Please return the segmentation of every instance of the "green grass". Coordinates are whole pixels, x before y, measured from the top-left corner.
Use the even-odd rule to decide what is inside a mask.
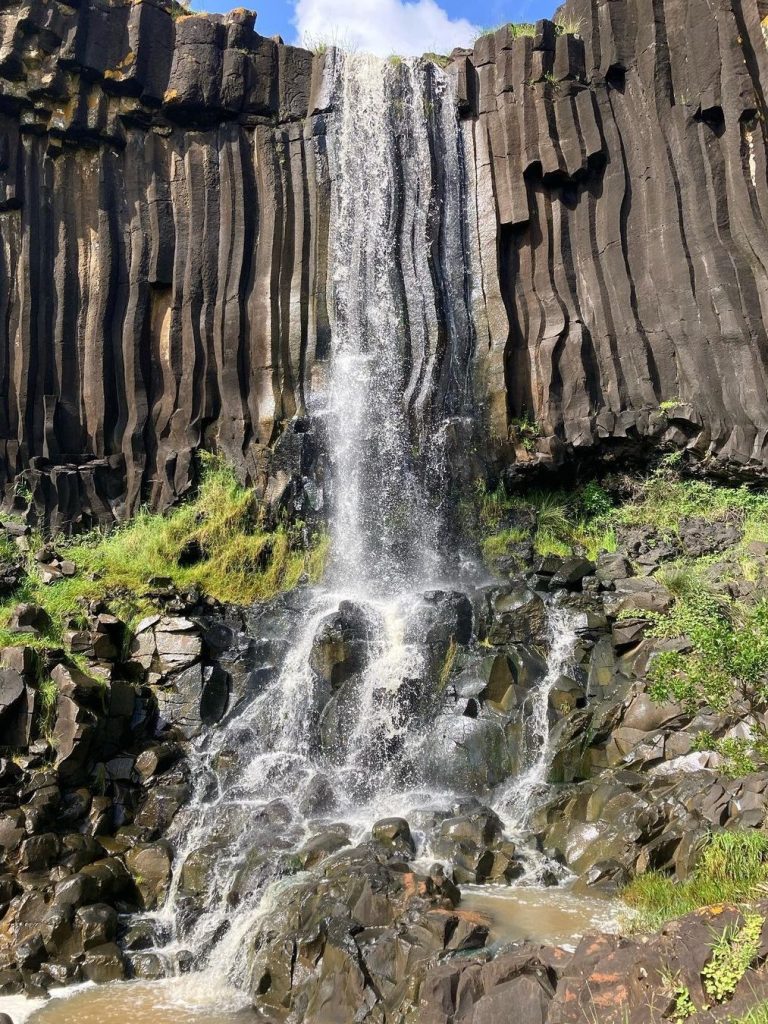
[[[32,557],[28,563],[29,576],[16,593],[0,605],[0,645],[25,642],[25,638],[8,633],[6,627],[14,606],[23,600],[44,606],[54,623],[47,642],[60,642],[67,620],[83,615],[88,601],[105,600],[115,612],[130,623],[154,608],[151,579],[166,578],[178,589],[198,588],[203,594],[224,602],[246,604],[266,599],[297,586],[303,577],[316,582],[323,573],[328,543],[324,536],[316,537],[309,551],[301,547],[298,527],[281,524],[270,530],[264,526],[262,512],[253,492],[238,483],[232,470],[217,460],[207,460],[198,496],[163,515],[142,509],[132,521],[107,533],[96,532],[70,540],[61,537],[55,540],[56,550],[77,565],[77,575],[45,586]],[[184,564],[183,553],[191,544],[197,547],[202,557],[193,565]],[[44,647],[47,640],[36,640],[31,646]],[[42,538],[33,538],[33,550]]]
[[[15,562],[19,554],[19,550],[12,539],[4,532],[0,534],[0,562]]]
[[[555,18],[555,23],[559,34],[566,34],[579,35],[583,27],[583,19],[570,15],[565,14]]]
[[[768,1024],[768,1002],[763,1002],[758,1004],[747,1012],[744,1016],[731,1019],[731,1024]]]
[[[486,36],[494,34],[498,31],[506,28],[511,38],[531,37],[535,36],[535,23],[507,23],[490,27],[482,28],[478,33],[475,41]]]
[[[653,526],[662,531],[666,530],[673,534],[678,532],[680,520],[684,518],[701,518],[710,522],[728,521],[740,524],[744,528],[746,540],[768,540],[768,493],[750,490],[747,486],[732,488],[700,480],[678,480],[662,470],[644,482],[638,499],[617,509],[614,514],[616,524]]]
[[[50,737],[54,724],[56,707],[58,696],[58,689],[54,680],[49,677],[42,677],[38,683],[37,691],[39,696],[39,717],[38,728],[41,735]]]
[[[632,923],[635,931],[655,931],[668,921],[704,907],[726,903],[745,904],[764,898],[768,887],[768,833],[751,831],[723,831],[712,833],[693,876],[680,883],[659,872],[650,872],[634,879],[621,894],[625,902],[638,913]]]
[[[509,494],[501,487],[491,491],[478,484],[470,509],[465,511],[465,521],[474,521],[473,529],[484,551],[493,559],[501,556],[511,518],[527,509],[535,513],[536,523],[532,536],[537,553],[564,556],[580,550],[593,559],[602,551],[616,551],[618,530],[636,527],[651,527],[672,539],[678,533],[681,519],[688,518],[734,523],[742,529],[744,537],[740,550],[746,571],[750,571],[746,546],[753,541],[768,541],[768,493],[751,490],[747,487],[733,488],[698,480],[682,480],[672,470],[672,461],[668,460],[659,470],[637,485],[633,497],[619,503],[594,480],[572,491],[542,490],[521,494]],[[694,567],[682,564],[664,570],[680,577],[674,586],[684,586],[683,577],[706,567],[706,560],[699,559]]]

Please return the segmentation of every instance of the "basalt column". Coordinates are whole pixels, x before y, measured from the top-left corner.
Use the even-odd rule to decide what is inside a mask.
[[[38,515],[55,529],[123,519],[145,500],[161,507],[183,495],[194,481],[194,452],[203,447],[221,451],[272,503],[322,488],[316,411],[326,404],[332,287],[329,272],[331,180],[328,127],[337,52],[311,53],[258,35],[253,13],[186,16],[168,0],[6,3],[0,7],[0,483],[8,500],[31,489]],[[464,284],[473,337],[458,324],[456,345],[471,347],[472,414],[480,459],[518,468],[558,464],[576,453],[668,443],[730,476],[764,475],[768,464],[768,261],[765,91],[768,74],[764,0],[568,0],[559,28],[545,20],[528,36],[504,28],[453,54],[449,66],[462,119]],[[411,383],[415,416],[446,393],[452,366],[431,364]]]

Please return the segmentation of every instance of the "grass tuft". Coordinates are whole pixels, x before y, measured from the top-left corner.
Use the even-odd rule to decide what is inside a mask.
[[[510,23],[502,24],[491,27],[482,28],[477,34],[475,41],[486,36],[494,34],[502,29],[506,29],[510,38],[514,39],[518,38],[535,36],[535,23],[526,23]]]
[[[768,884],[768,834],[759,831],[737,830],[714,832],[709,839],[694,874],[684,882],[678,882],[659,872],[650,872],[634,879],[622,893],[624,901],[638,912],[632,923],[633,929],[639,931],[655,931],[671,920],[706,906],[724,903],[746,904],[765,896],[765,889]]]
[[[55,548],[77,566],[77,575],[45,586],[33,558],[29,559],[27,579],[15,594],[0,605],[0,646],[27,642],[37,648],[60,642],[67,624],[73,617],[83,619],[88,602],[104,601],[128,623],[154,609],[152,579],[165,578],[182,591],[197,588],[202,594],[227,603],[248,604],[296,587],[304,577],[313,583],[321,577],[329,544],[325,536],[314,537],[308,549],[303,546],[301,524],[293,526],[283,523],[270,530],[264,525],[262,511],[253,492],[239,484],[232,470],[220,460],[207,459],[197,497],[164,514],[141,510],[134,519],[108,533],[98,531],[73,539],[57,538]],[[6,627],[13,607],[23,600],[43,606],[54,622],[49,637],[41,640],[8,633]]]

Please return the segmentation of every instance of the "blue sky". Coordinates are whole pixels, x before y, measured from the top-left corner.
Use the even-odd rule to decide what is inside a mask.
[[[374,50],[384,55],[395,52],[419,53],[432,49],[446,51],[453,45],[464,45],[474,30],[493,26],[509,21],[533,21],[540,17],[552,16],[559,0],[486,0],[480,3],[469,0],[254,0],[240,4],[235,0],[193,0],[193,9],[224,12],[236,5],[258,9],[257,30],[264,35],[280,34],[289,42],[300,41],[305,34],[309,39],[334,37],[361,48]]]

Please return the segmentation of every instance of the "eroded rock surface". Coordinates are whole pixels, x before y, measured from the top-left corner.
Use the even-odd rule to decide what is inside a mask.
[[[215,445],[271,500],[319,501],[316,427],[305,417],[329,356],[329,131],[335,51],[318,55],[259,36],[253,14],[182,16],[164,0],[54,2],[3,6],[0,57],[2,150],[0,160],[0,484],[25,475],[39,515],[55,527],[71,528],[123,518],[144,501],[165,505],[190,488],[195,450]],[[514,38],[504,28],[454,56],[447,73],[456,81],[468,178],[467,233],[475,326],[473,375],[483,456],[522,466],[556,463],[570,451],[619,443],[664,442],[687,448],[732,473],[765,471],[768,418],[764,318],[767,298],[765,91],[768,63],[760,0],[687,1],[649,17],[639,0],[570,0],[566,13],[575,33],[557,33],[553,22],[539,22],[535,36]],[[407,374],[419,380],[427,370],[413,365]]]

